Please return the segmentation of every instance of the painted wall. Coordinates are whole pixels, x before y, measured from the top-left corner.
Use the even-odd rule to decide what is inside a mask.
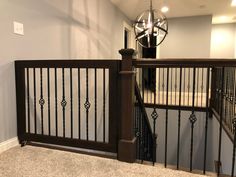
[[[210,57],[213,58],[233,58],[235,57],[236,39],[236,35],[235,37],[236,31],[236,23],[231,23],[233,24],[216,24],[212,25],[211,44],[211,52]]]
[[[210,48],[211,34],[211,30],[212,16],[198,16],[194,17],[190,17],[174,18],[168,20],[169,24],[169,31],[168,35],[163,43],[161,44],[160,49],[160,57],[163,58],[206,58],[210,57]]]
[[[128,19],[122,13],[107,0],[95,0],[91,1],[83,0],[21,0],[1,0],[0,5],[0,46],[1,50],[0,55],[0,102],[0,143],[16,136],[16,109],[14,65],[14,60],[19,59],[47,59],[94,58],[120,58],[117,51],[123,47],[123,21]],[[13,34],[13,21],[17,21],[24,24],[25,31],[25,35],[21,36]]]

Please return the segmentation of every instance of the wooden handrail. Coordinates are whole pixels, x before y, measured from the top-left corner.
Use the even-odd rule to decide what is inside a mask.
[[[193,58],[167,58],[165,59],[133,59],[133,65],[138,68],[147,67],[236,67],[236,59],[218,59],[200,58],[201,59]]]

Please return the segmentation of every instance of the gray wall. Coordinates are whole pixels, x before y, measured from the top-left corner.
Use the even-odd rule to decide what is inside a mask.
[[[216,24],[212,25],[211,46],[211,58],[235,58],[236,40],[236,23],[231,23],[233,24]]]
[[[211,28],[212,16],[195,16],[197,17],[193,17],[173,18],[168,20],[169,24],[169,31],[168,35],[163,43],[161,44],[160,49],[160,58],[206,58],[210,57],[210,50],[211,32]]]
[[[19,59],[49,59],[84,58],[121,58],[118,54],[118,50],[123,47],[123,20],[128,20],[125,16],[107,0],[95,0],[91,1],[83,0],[20,0],[1,0],[0,5],[0,37],[1,35],[0,46],[1,50],[0,55],[0,102],[0,143],[16,136],[16,114],[14,64],[14,60]],[[13,21],[23,22],[25,30],[25,35],[21,36],[13,34]]]
[[[195,123],[193,139],[194,139],[193,162],[193,168],[201,170],[203,169],[204,152],[205,130],[205,122],[206,114],[204,113],[196,112],[197,121]],[[189,168],[190,158],[190,147],[191,129],[191,125],[189,119],[191,112],[187,111],[181,111],[181,117],[180,140],[180,166],[182,167]],[[206,167],[207,171],[215,171],[214,161],[218,159],[219,132],[219,123],[215,117],[208,119],[208,127],[207,156]],[[169,116],[168,121],[168,146],[167,150],[168,154],[167,159],[167,163],[170,165],[176,165],[177,153],[177,143],[178,121],[178,111],[170,110],[168,112]],[[165,144],[165,116],[166,110],[160,109],[158,111],[159,116],[157,120],[156,126],[157,138],[157,162],[164,164]],[[222,151],[221,155],[222,169],[223,174],[231,174],[233,145],[231,141],[228,137],[226,133],[222,130]],[[152,127],[152,122],[151,115],[153,109],[146,108],[149,119]]]

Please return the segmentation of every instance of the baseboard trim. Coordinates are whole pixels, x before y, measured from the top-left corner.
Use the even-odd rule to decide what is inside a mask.
[[[11,139],[10,139],[1,143],[0,144],[0,154],[3,153],[3,152],[8,150],[19,145],[18,138],[16,137]]]

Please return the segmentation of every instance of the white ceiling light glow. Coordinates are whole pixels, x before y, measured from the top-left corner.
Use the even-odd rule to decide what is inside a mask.
[[[236,7],[236,0],[232,0],[231,6],[232,6]]]
[[[166,6],[165,6],[161,8],[161,10],[163,13],[167,13],[169,10],[170,9]]]

